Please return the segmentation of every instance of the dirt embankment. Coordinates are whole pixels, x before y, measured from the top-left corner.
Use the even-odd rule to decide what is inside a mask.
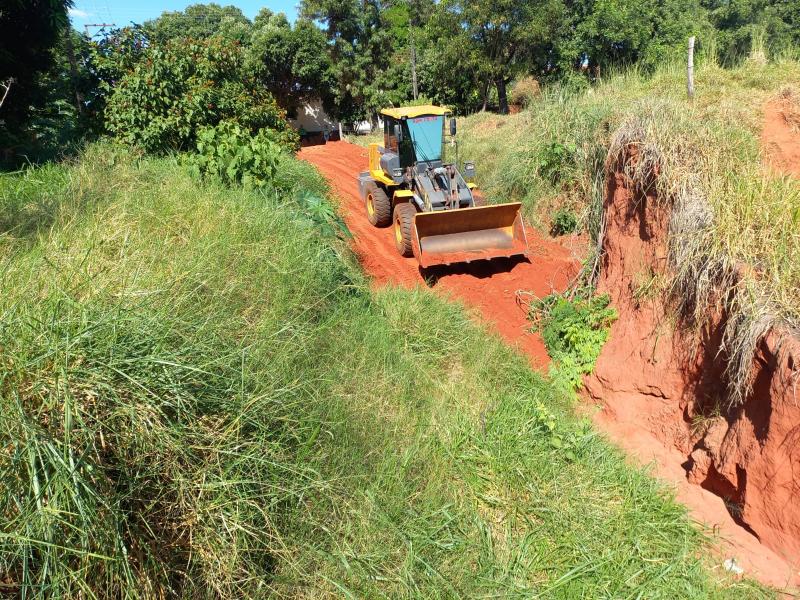
[[[712,316],[700,330],[689,329],[674,320],[664,298],[652,292],[658,279],[668,274],[667,250],[669,214],[664,202],[636,190],[624,174],[617,172],[608,175],[605,203],[606,232],[599,291],[609,293],[620,314],[586,387],[588,397],[601,408],[594,418],[603,430],[643,462],[653,462],[658,475],[676,484],[678,499],[690,508],[694,517],[717,530],[724,541],[721,558],[735,558],[748,575],[780,588],[800,586],[800,397],[797,390],[800,373],[800,341],[783,332],[772,331],[761,343],[753,363],[754,387],[743,406],[725,410],[726,390],[723,381],[725,354],[721,348],[724,314],[710,306]]]
[[[348,227],[354,236],[353,247],[363,267],[377,286],[391,283],[408,287],[424,284],[426,277],[434,281],[434,289],[462,302],[469,307],[478,310],[483,318],[506,340],[524,351],[535,368],[543,370],[550,362],[541,337],[528,331],[530,326],[525,310],[517,301],[517,291],[529,291],[542,296],[565,289],[578,273],[580,264],[569,247],[543,238],[534,229],[527,229],[530,251],[529,260],[496,260],[429,269],[423,277],[414,258],[402,258],[394,246],[391,228],[375,228],[367,220],[364,206],[359,194],[357,175],[368,168],[368,154],[365,148],[344,142],[331,142],[323,145],[302,148],[298,157],[314,164],[330,182],[340,202],[340,209]]]
[[[765,106],[765,116],[761,139],[765,159],[768,165],[779,172],[800,177],[800,99],[790,93],[786,97],[774,99]]]

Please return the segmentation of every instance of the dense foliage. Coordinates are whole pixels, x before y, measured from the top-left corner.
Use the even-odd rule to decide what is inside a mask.
[[[193,145],[198,131],[202,127],[216,124],[225,119],[235,120],[244,128],[254,133],[264,129],[273,140],[291,149],[296,142],[296,135],[285,120],[282,112],[269,94],[254,82],[241,74],[243,58],[240,48],[217,38],[206,40],[173,40],[163,45],[148,48],[132,70],[123,76],[116,85],[106,109],[107,128],[124,141],[153,153],[187,149]]]
[[[540,82],[560,82],[570,88],[585,88],[615,68],[636,64],[645,74],[659,64],[684,55],[687,36],[697,36],[699,52],[731,65],[755,48],[767,53],[795,52],[800,40],[800,7],[784,0],[743,0],[731,3],[714,0],[548,0],[534,3],[505,0],[301,0],[296,23],[264,7],[252,21],[234,6],[196,4],[135,26],[112,31],[92,40],[74,33],[66,35],[68,1],[36,0],[37,10],[28,10],[29,3],[16,0],[0,10],[0,95],[11,80],[10,92],[0,112],[3,125],[0,144],[6,155],[28,153],[45,139],[53,149],[70,147],[69,140],[108,132],[155,152],[193,147],[198,129],[231,119],[250,129],[269,128],[272,137],[289,148],[296,143],[283,121],[305,103],[319,101],[332,117],[348,123],[374,118],[379,108],[427,99],[463,113],[489,108],[507,112],[511,104],[524,105],[535,95]],[[222,90],[205,89],[202,78],[223,82]],[[200,63],[193,66],[187,56],[197,57]]]
[[[67,26],[67,10],[72,3],[68,0],[10,0],[0,5],[0,149],[12,147],[25,143],[23,127],[35,111],[43,108],[55,99],[50,96],[47,81],[48,71],[55,68],[56,57],[53,51]]]

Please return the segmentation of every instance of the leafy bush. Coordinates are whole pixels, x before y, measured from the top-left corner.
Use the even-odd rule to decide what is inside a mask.
[[[202,127],[214,126],[225,120],[235,121],[245,130],[255,134],[266,129],[268,138],[291,151],[298,147],[298,136],[285,120],[285,114],[277,105],[273,97],[259,86],[244,71],[241,47],[212,38],[204,41],[174,40],[164,45],[149,47],[135,64],[115,85],[106,109],[106,128],[127,144],[140,146],[148,152],[159,153],[192,148]]]
[[[577,231],[578,227],[578,219],[575,213],[570,208],[562,207],[555,212],[551,227],[551,235],[556,236],[568,234]]]
[[[531,307],[531,317],[541,330],[543,340],[559,374],[576,390],[580,385],[582,375],[591,373],[601,350],[608,337],[610,325],[617,319],[617,311],[609,306],[610,300],[608,295],[597,296],[586,299],[570,300],[560,294],[553,294],[534,303]]]
[[[247,189],[270,188],[283,197],[293,197],[299,210],[298,223],[303,226],[314,226],[325,236],[349,236],[350,232],[331,204],[325,197],[327,189],[318,183],[321,179],[313,167],[307,166],[313,173],[305,173],[301,163],[282,151],[281,147],[269,138],[269,134],[263,131],[253,135],[235,122],[223,121],[217,126],[204,128],[198,133],[197,153],[188,156],[187,161],[195,176],[216,179],[230,186],[241,186]]]
[[[260,132],[254,135],[235,122],[224,121],[216,126],[203,128],[198,132],[197,152],[188,159],[196,175],[215,177],[229,185],[241,185],[249,189],[263,187],[270,183],[277,173],[281,149],[266,133]]]
[[[511,89],[509,99],[512,104],[525,107],[529,106],[534,99],[540,95],[540,83],[533,77],[527,76],[516,81]]]

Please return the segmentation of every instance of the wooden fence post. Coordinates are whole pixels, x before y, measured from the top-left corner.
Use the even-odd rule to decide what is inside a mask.
[[[693,99],[694,95],[694,54],[695,36],[690,36],[688,43],[687,79],[687,93],[689,99]]]

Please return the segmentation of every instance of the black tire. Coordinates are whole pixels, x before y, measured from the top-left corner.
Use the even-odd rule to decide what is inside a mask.
[[[391,201],[385,191],[374,183],[367,188],[367,195],[365,201],[365,206],[369,222],[374,226],[379,227],[386,227],[392,222],[392,212]]]
[[[408,202],[401,202],[396,205],[394,209],[393,218],[394,224],[393,229],[396,247],[401,256],[405,257],[409,257],[413,255],[412,244],[412,231],[416,209],[413,205]]]

